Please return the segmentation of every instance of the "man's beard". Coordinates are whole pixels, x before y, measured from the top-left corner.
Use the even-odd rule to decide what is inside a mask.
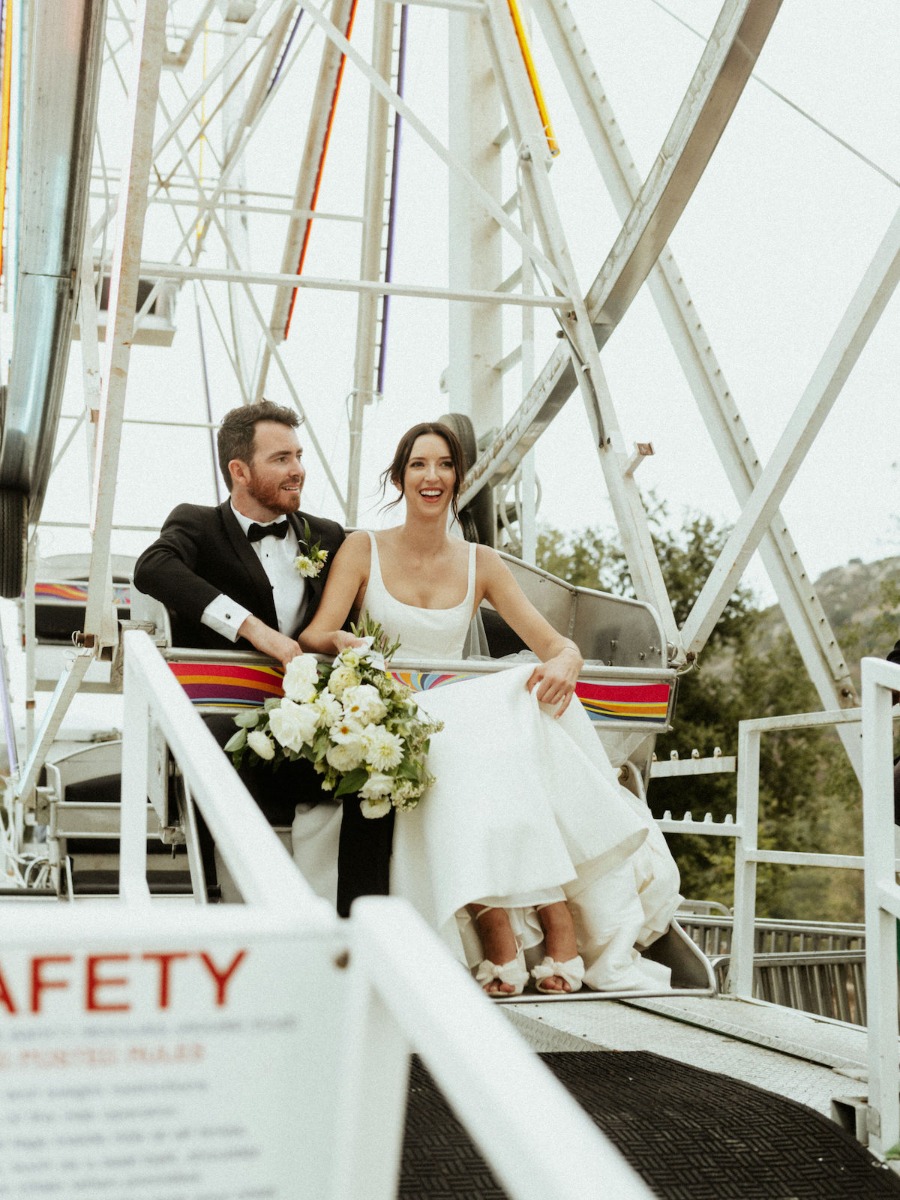
[[[247,492],[257,503],[278,514],[286,514],[298,511],[300,502],[300,491],[292,492],[282,491],[282,483],[263,483],[255,473],[251,472],[251,477],[247,487]]]

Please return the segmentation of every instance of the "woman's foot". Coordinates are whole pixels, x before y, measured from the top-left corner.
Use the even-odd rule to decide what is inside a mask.
[[[475,919],[481,940],[484,958],[477,970],[476,978],[488,996],[518,995],[523,991],[528,975],[520,948],[513,932],[507,912],[501,908],[471,905],[470,910]]]
[[[538,990],[547,993],[567,994],[580,989],[584,968],[583,963],[579,956],[574,924],[571,913],[565,900],[541,906],[536,910],[544,933],[546,956],[542,964],[532,972],[537,981]],[[566,974],[545,974],[548,963],[567,967]]]

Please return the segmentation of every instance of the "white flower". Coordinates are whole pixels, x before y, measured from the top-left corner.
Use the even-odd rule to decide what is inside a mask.
[[[387,707],[381,697],[377,688],[370,684],[361,684],[345,690],[342,697],[343,710],[346,717],[356,721],[362,725],[379,722],[387,713]]]
[[[342,717],[342,719],[334,724],[329,729],[329,737],[334,744],[346,744],[360,740],[363,728],[358,722]]]
[[[415,807],[424,790],[422,786],[410,780],[402,780],[393,788],[392,797],[394,805],[399,809],[408,811]]]
[[[394,778],[384,773],[372,772],[359,791],[360,798],[372,800],[390,796],[395,784]]]
[[[386,816],[391,810],[392,805],[390,799],[384,798],[373,801],[362,799],[360,801],[360,807],[363,817],[369,819],[376,819]]]
[[[358,686],[360,682],[359,673],[351,666],[341,662],[332,672],[328,684],[328,690],[335,696],[340,699],[347,688]]]
[[[319,728],[329,728],[341,720],[343,712],[341,703],[326,689],[313,702],[320,715]]]
[[[326,752],[326,760],[337,772],[347,773],[361,765],[364,760],[364,751],[359,738],[331,745]]]
[[[324,560],[320,560],[314,561],[306,555],[300,555],[295,560],[294,564],[295,568],[303,578],[316,578],[322,570]]]
[[[363,737],[366,750],[365,759],[367,763],[379,771],[389,770],[399,765],[403,757],[404,739],[398,735],[391,733],[385,728],[368,724],[363,732]]]
[[[276,740],[285,748],[296,752],[312,742],[318,725],[318,711],[313,704],[298,704],[287,698],[269,713],[269,722],[271,731]]]
[[[267,761],[273,760],[275,753],[275,746],[272,740],[262,730],[252,730],[247,736],[247,744],[259,757]]]
[[[318,663],[314,656],[307,654],[302,654],[292,659],[286,668],[283,683],[283,689],[286,697],[293,701],[300,703],[305,703],[313,700],[316,694],[316,687],[318,679]]]

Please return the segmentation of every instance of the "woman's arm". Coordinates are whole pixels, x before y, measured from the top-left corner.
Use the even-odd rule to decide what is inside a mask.
[[[489,601],[501,617],[542,661],[534,670],[527,685],[529,691],[536,689],[539,702],[557,706],[556,717],[560,716],[567,708],[574,693],[575,685],[584,661],[576,644],[556,631],[527,598],[500,557],[487,547],[479,546],[477,552],[478,575],[483,597]]]
[[[339,549],[332,563],[319,607],[312,621],[299,635],[300,646],[305,651],[325,654],[336,653],[348,646],[361,644],[360,639],[342,629],[347,617],[356,609],[367,584],[370,560],[369,536],[363,531],[356,531],[348,536]]]

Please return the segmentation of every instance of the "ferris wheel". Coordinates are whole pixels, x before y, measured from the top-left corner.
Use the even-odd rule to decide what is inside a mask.
[[[706,31],[659,151],[647,171],[636,166],[591,52],[595,9],[565,0],[319,0],[127,0],[3,5],[3,177],[7,188],[4,274],[13,335],[0,450],[3,596],[19,596],[38,550],[34,535],[83,531],[90,561],[84,637],[100,653],[118,638],[110,595],[116,553],[147,540],[149,502],[213,494],[217,486],[210,434],[224,408],[268,396],[294,405],[305,417],[304,436],[332,512],[350,526],[359,520],[367,440],[382,414],[426,390],[464,438],[469,464],[462,496],[465,535],[488,542],[511,537],[524,557],[534,555],[537,485],[531,450],[564,408],[580,410],[581,441],[595,457],[637,594],[659,612],[674,664],[699,654],[757,546],[824,708],[856,704],[850,673],[779,510],[784,494],[893,293],[900,270],[900,217],[890,224],[764,469],[669,242],[712,159],[779,16],[780,0],[726,0]],[[621,405],[608,381],[604,351],[646,285],[741,514],[682,629],[673,615],[635,474],[653,447],[624,441]],[[604,251],[555,182],[564,141],[577,147],[572,173],[592,178],[587,222],[615,226]],[[568,124],[563,138],[547,99],[551,89]]]

